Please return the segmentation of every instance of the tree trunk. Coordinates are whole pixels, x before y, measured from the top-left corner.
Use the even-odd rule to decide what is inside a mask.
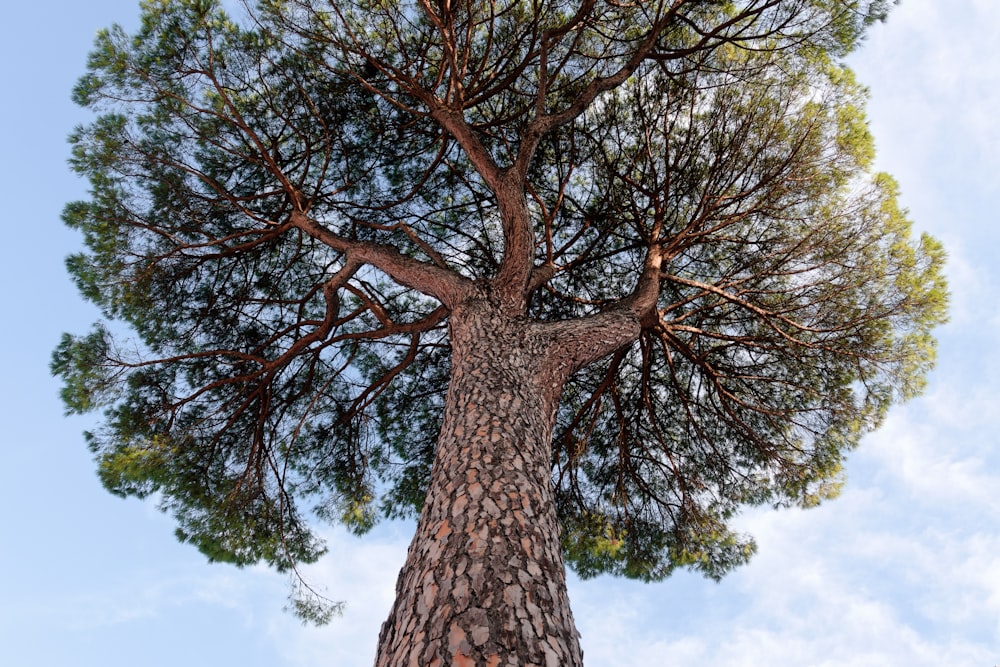
[[[405,564],[398,578],[396,603],[381,630],[376,667],[510,666],[569,667],[582,665],[582,654],[567,595],[558,524],[552,495],[550,449],[556,408],[563,383],[575,364],[554,354],[553,332],[529,321],[504,317],[484,300],[475,298],[454,309],[451,316],[452,375],[429,490]]]

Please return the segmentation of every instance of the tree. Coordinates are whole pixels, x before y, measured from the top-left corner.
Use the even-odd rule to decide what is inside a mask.
[[[917,393],[933,360],[932,328],[946,317],[941,247],[926,235],[914,240],[891,177],[871,172],[873,150],[863,114],[865,92],[839,60],[886,11],[886,3],[851,0],[668,0],[628,3],[262,0],[238,22],[213,0],[143,0],[141,26],[133,36],[116,27],[101,33],[74,98],[99,116],[73,134],[73,167],[91,180],[90,200],[67,205],[64,221],[82,231],[88,249],[67,262],[83,295],[103,308],[107,321],[85,336],[65,336],[52,358],[69,412],[106,411],[102,429],[87,435],[104,485],[117,495],[156,496],[178,522],[177,534],[215,560],[292,569],[323,554],[309,518],[339,521],[361,534],[381,516],[420,516],[380,641],[377,665],[581,665],[582,658],[565,590],[564,561],[585,576],[607,572],[654,581],[685,565],[716,578],[749,559],[755,547],[727,524],[744,505],[812,505],[837,493],[843,457],[895,402]],[[306,590],[299,612],[324,616]]]

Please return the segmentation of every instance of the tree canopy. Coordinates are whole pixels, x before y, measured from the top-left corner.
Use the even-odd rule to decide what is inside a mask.
[[[64,222],[82,232],[87,249],[67,261],[82,294],[101,307],[107,320],[85,336],[66,335],[52,358],[69,412],[105,411],[103,426],[87,436],[106,488],[119,495],[154,496],[178,520],[178,535],[215,560],[292,567],[324,552],[309,523],[313,514],[363,533],[381,517],[418,513],[426,495],[450,370],[449,316],[463,290],[479,289],[528,322],[564,323],[629,308],[652,295],[633,340],[578,368],[563,387],[552,442],[552,477],[566,560],[584,576],[606,572],[655,580],[684,565],[718,577],[752,555],[752,539],[732,533],[728,522],[743,505],[813,505],[839,490],[843,458],[864,433],[878,426],[891,403],[918,393],[935,354],[930,330],[945,319],[944,253],[935,239],[913,236],[893,179],[872,171],[874,151],[864,116],[865,91],[841,61],[888,3],[839,0],[488,2],[262,0],[239,17],[213,0],[143,0],[141,27],[131,36],[118,26],[102,32],[73,98],[98,116],[74,132],[72,167],[90,180],[90,198],[66,206]]]

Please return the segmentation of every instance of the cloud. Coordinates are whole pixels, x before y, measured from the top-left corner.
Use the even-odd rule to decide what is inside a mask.
[[[329,529],[323,534],[330,551],[320,562],[303,570],[308,582],[320,586],[331,599],[346,601],[343,617],[336,617],[325,627],[304,626],[288,613],[274,613],[266,627],[287,665],[309,667],[321,664],[336,665],[340,667],[370,667],[374,659],[381,624],[387,617],[394,599],[396,577],[405,560],[406,551],[413,529],[409,522],[390,522],[378,527],[363,538],[352,536],[342,529]]]
[[[1000,499],[996,495],[996,489],[1000,488],[1000,476],[996,471],[996,460],[991,461],[992,438],[976,429],[949,424],[965,414],[971,424],[982,418],[983,410],[998,410],[1000,401],[991,396],[965,396],[963,402],[953,394],[937,391],[933,398],[920,403],[936,414],[929,420],[920,419],[913,410],[889,418],[882,430],[869,438],[862,455],[878,465],[883,474],[916,504],[964,514],[973,507],[979,515],[1000,518]],[[954,412],[946,412],[941,408],[954,405]]]
[[[8,600],[0,612],[18,625],[47,626],[55,632],[90,633],[128,625],[139,621],[159,618],[182,608],[216,608],[216,613],[223,610],[242,616],[245,623],[251,623],[256,605],[250,602],[251,598],[275,593],[280,590],[280,578],[267,571],[239,571],[223,566],[206,567],[199,562],[194,569],[173,568],[174,571],[133,569],[123,575],[103,580],[93,580],[88,588],[65,594],[45,594],[32,599]]]
[[[991,310],[992,305],[990,296],[997,293],[1000,286],[993,284],[993,277],[987,267],[982,266],[982,262],[968,247],[965,236],[946,231],[936,233],[947,251],[947,261],[945,269],[950,294],[949,313],[949,325],[947,329],[957,329],[968,331],[982,328],[984,322],[989,323],[993,333],[1000,331],[1000,315],[994,312],[983,312]]]
[[[901,178],[905,197],[915,203],[941,194],[941,182],[959,174],[964,191],[940,208],[941,213],[956,212],[973,187],[995,190],[1000,186],[1000,124],[996,124],[996,109],[1000,107],[1000,51],[988,47],[987,27],[1000,24],[1000,3],[986,1],[945,3],[937,0],[908,0],[892,11],[887,24],[876,26],[864,48],[851,59],[862,81],[874,91],[869,113],[880,154],[880,163]],[[941,216],[951,226],[958,221]]]
[[[841,500],[814,511],[777,512],[762,510],[748,514],[743,527],[757,536],[761,551],[750,565],[718,585],[686,578],[647,587],[645,592],[604,580],[586,592],[572,591],[589,665],[614,667],[637,664],[707,665],[741,667],[906,665],[910,667],[989,667],[999,658],[986,647],[996,646],[1000,573],[1000,539],[986,534],[913,529],[905,520],[901,526],[893,522],[908,511],[896,500],[870,487],[851,490]]]

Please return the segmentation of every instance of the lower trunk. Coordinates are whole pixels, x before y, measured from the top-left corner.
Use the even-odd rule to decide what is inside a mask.
[[[569,605],[551,482],[550,443],[556,407],[568,364],[552,358],[552,345],[528,321],[503,319],[482,302],[474,302],[454,311],[451,318],[452,376],[428,494],[408,556],[398,580],[396,602],[381,631],[376,667],[505,666],[573,667],[582,665],[582,654]]]

